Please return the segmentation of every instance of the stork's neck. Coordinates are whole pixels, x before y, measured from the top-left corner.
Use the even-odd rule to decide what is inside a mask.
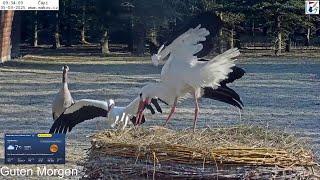
[[[67,71],[64,70],[63,73],[62,82],[63,84],[67,84],[67,77],[68,79],[67,75]]]
[[[68,85],[65,81],[65,83],[63,83],[63,89],[68,90]]]

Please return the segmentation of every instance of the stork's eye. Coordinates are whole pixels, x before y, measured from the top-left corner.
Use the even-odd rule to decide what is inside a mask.
[[[139,97],[140,95],[140,99],[142,97],[142,93],[140,93]]]

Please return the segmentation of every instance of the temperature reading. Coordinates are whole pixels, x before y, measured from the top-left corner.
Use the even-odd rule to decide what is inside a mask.
[[[0,10],[59,10],[59,0],[2,0],[0,5]]]
[[[21,149],[21,146],[17,145],[15,145],[15,150]]]

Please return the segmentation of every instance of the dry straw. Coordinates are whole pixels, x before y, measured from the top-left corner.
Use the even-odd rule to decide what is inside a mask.
[[[124,132],[108,131],[102,132],[92,136],[92,146],[89,158],[92,166],[92,160],[103,157],[114,157],[135,159],[135,165],[140,160],[153,164],[153,176],[161,174],[170,177],[184,177],[187,168],[183,169],[184,173],[177,173],[182,176],[170,176],[171,172],[168,170],[164,171],[157,167],[162,164],[168,163],[172,166],[189,165],[202,167],[209,166],[213,166],[217,169],[221,166],[252,166],[276,167],[286,169],[296,167],[302,167],[306,170],[311,170],[318,167],[310,150],[302,145],[301,140],[287,134],[263,129],[256,127],[252,127],[238,126],[240,127],[222,128],[213,129],[209,128],[198,130],[194,133],[190,130],[173,131],[162,127],[140,128],[133,128],[125,130]],[[138,170],[131,168],[131,174],[138,174],[133,172]],[[309,174],[316,176],[313,171]],[[179,172],[179,168],[174,170]],[[115,170],[116,163],[113,168]],[[130,168],[130,163],[127,168]]]

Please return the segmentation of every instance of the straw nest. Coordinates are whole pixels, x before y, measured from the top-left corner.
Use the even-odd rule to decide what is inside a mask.
[[[284,133],[267,130],[257,127],[250,127],[238,126],[240,127],[222,128],[213,129],[209,128],[198,130],[194,133],[189,130],[184,130],[174,131],[162,127],[140,128],[133,128],[120,132],[108,130],[92,136],[92,146],[89,153],[88,160],[84,165],[86,172],[86,178],[139,178],[209,178],[234,178],[238,179],[247,178],[272,178],[276,177],[287,178],[296,178],[317,177],[318,167],[311,152],[300,139]]]

